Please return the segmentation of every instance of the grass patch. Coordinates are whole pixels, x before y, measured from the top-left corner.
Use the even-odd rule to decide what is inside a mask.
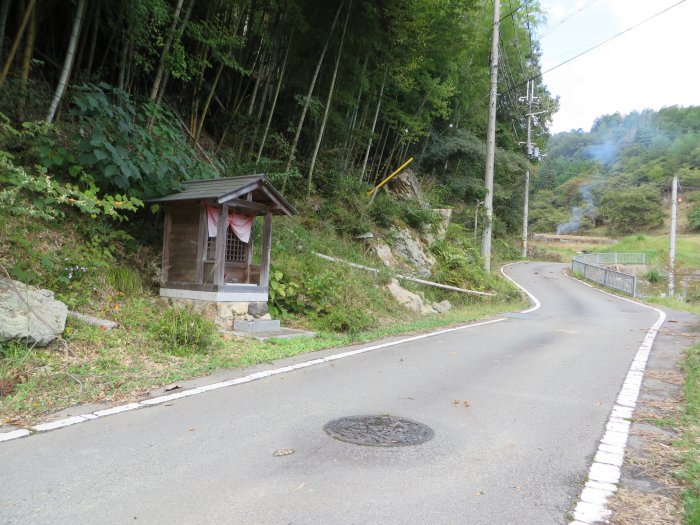
[[[683,453],[683,464],[677,476],[684,482],[685,487],[682,493],[685,516],[685,522],[690,525],[700,525],[700,345],[697,345],[688,350],[684,365],[686,373],[686,379],[684,391],[685,397],[685,407],[683,419],[682,440],[677,445]]]
[[[244,367],[328,348],[340,347],[407,333],[425,332],[440,327],[473,321],[525,306],[523,298],[511,299],[503,298],[474,298],[445,314],[425,316],[403,312],[401,317],[382,319],[373,329],[343,333],[321,331],[315,339],[304,338],[272,340],[262,342],[246,338],[223,339],[195,321],[195,316],[164,308],[159,303],[146,299],[126,299],[113,306],[112,315],[121,325],[110,332],[69,317],[65,336],[71,352],[66,354],[59,344],[43,349],[31,348],[19,343],[0,344],[0,381],[13,381],[12,388],[0,396],[0,421],[18,424],[33,424],[49,413],[82,403],[118,404],[137,399],[150,390],[176,381],[203,376],[222,369]]]
[[[675,297],[668,297],[650,296],[643,299],[646,302],[659,306],[700,315],[700,304],[687,302]]]
[[[647,264],[651,266],[665,266],[669,248],[669,240],[667,235],[654,236],[650,235],[632,235],[622,239],[616,244],[605,246],[597,246],[592,251],[600,252],[645,253],[647,257]],[[676,259],[678,263],[692,267],[700,267],[700,235],[678,235],[676,241]]]

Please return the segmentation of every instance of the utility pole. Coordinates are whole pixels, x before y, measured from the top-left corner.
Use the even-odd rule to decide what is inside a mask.
[[[523,211],[522,244],[522,250],[521,255],[523,259],[527,258],[528,228],[529,200],[530,170],[530,161],[532,149],[531,134],[532,114],[532,105],[535,99],[534,94],[534,79],[527,82],[527,93],[525,100],[528,106],[527,121],[526,155],[527,159],[527,166],[525,174],[524,202]]]
[[[675,255],[676,233],[677,203],[678,175],[674,175],[672,182],[672,194],[671,217],[670,246],[669,244],[669,264],[668,287],[668,295],[673,298],[675,291]]]
[[[485,179],[486,192],[484,203],[486,215],[482,239],[482,247],[481,254],[484,260],[484,270],[490,273],[491,263],[491,252],[493,209],[493,190],[495,155],[495,136],[498,66],[498,54],[500,15],[500,0],[493,0],[494,11],[492,45],[491,49],[490,84],[489,104],[487,134],[486,162]]]

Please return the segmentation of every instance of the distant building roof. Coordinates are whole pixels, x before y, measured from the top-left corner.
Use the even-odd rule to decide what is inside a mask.
[[[166,203],[191,200],[214,200],[219,204],[227,203],[243,205],[245,204],[239,197],[252,192],[253,198],[252,203],[260,205],[267,205],[272,213],[291,215],[296,215],[296,211],[272,185],[263,174],[183,182],[181,191],[160,197],[146,200],[152,203]]]

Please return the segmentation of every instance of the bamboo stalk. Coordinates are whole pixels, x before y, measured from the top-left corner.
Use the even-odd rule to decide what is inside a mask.
[[[12,45],[5,62],[4,66],[0,75],[0,88],[4,83],[8,74],[15,55],[24,34],[27,24],[36,4],[36,0],[31,0],[24,14],[19,28]]]

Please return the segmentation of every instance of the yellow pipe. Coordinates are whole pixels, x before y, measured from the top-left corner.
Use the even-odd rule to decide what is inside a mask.
[[[373,189],[367,192],[368,196],[377,191],[396,175],[404,168],[414,160],[412,156],[403,164],[387,177]]]

